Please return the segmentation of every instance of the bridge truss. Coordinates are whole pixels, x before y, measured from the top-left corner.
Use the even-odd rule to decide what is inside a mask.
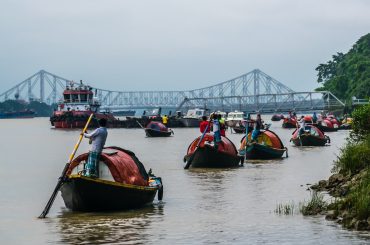
[[[336,107],[345,106],[339,99],[329,92],[324,91],[316,92],[296,92],[258,69],[252,71],[235,78],[212,86],[186,91],[117,91],[95,88],[95,92],[102,104],[102,109],[146,109],[159,107],[178,110],[182,109],[198,107],[205,107],[214,110],[232,111],[233,110],[269,112],[296,110],[319,110]],[[16,98],[23,99],[27,101],[36,100],[49,104],[56,103],[62,98],[62,93],[66,85],[70,80],[63,78],[43,70],[35,74],[0,95],[0,101]]]

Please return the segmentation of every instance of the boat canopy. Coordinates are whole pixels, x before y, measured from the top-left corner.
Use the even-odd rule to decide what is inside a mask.
[[[101,154],[100,161],[104,163],[109,169],[112,175],[115,182],[143,186],[148,186],[149,177],[142,163],[138,159],[133,152],[117,147],[105,147]],[[72,162],[68,170],[67,175],[69,175],[72,173],[73,169],[83,162],[86,162],[88,158],[89,153],[84,153],[75,158]]]
[[[264,131],[260,131],[260,134],[258,135],[257,142],[259,144],[268,146],[273,148],[282,149],[284,148],[284,146],[281,141],[279,137],[273,132],[268,130]],[[249,133],[248,136],[248,142],[252,142],[251,137],[252,133]],[[242,141],[242,144],[245,145],[245,136]]]
[[[168,128],[163,124],[159,122],[153,121],[151,121],[146,127],[146,128],[155,130],[165,132],[169,131],[168,130]]]
[[[236,149],[234,144],[227,138],[222,136],[221,138],[222,142],[218,147],[218,151],[226,153],[233,155],[236,155],[237,153],[237,149]],[[210,143],[214,141],[213,133],[206,133],[202,141],[199,146],[200,147],[204,147],[204,146],[207,142],[211,142]],[[194,152],[199,141],[201,136],[200,136],[194,140],[189,146],[188,149],[187,154],[190,154]]]
[[[322,138],[324,138],[324,135],[322,131],[316,127],[312,125],[309,125],[305,127],[305,133],[310,134],[310,135]],[[293,138],[297,138],[299,133],[299,130],[295,130],[293,133],[292,139]]]

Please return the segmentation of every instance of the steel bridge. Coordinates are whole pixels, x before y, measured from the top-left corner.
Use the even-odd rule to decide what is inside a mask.
[[[211,86],[198,89],[183,91],[116,91],[94,88],[96,96],[101,101],[103,109],[147,109],[160,107],[170,109],[178,110],[197,107],[208,108],[212,110],[218,110],[227,111],[238,110],[252,112],[282,112],[292,110],[300,111],[321,110],[333,108],[344,107],[343,103],[329,91],[311,92],[296,92],[270,76],[256,68],[255,70],[221,83]],[[67,83],[71,81],[43,70],[41,70],[8,90],[0,94],[0,101],[17,98],[29,101],[35,100],[49,104],[57,103],[62,97],[62,93]]]

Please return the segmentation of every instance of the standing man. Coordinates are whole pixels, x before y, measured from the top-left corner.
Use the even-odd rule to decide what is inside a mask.
[[[162,122],[167,128],[168,119],[167,115],[163,115],[165,116],[162,116]]]
[[[262,121],[261,116],[258,112],[256,119],[254,127],[254,130],[252,132],[252,137],[251,135],[252,142],[257,142],[258,136],[260,134],[260,130],[263,126],[263,122]]]
[[[213,116],[213,125],[214,141],[214,146],[216,150],[218,149],[218,145],[221,141],[220,122],[219,124],[218,116],[219,115],[215,114]]]
[[[85,168],[84,175],[90,177],[98,178],[99,176],[99,165],[100,155],[104,147],[108,133],[106,127],[107,121],[105,118],[101,118],[98,122],[99,124],[99,128],[95,129],[92,133],[88,134],[89,133],[84,133],[85,137],[90,139],[90,144],[92,144],[91,151],[90,149],[88,160],[85,166]]]

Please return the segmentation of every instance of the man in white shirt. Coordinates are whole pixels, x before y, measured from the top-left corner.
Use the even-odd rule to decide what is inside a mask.
[[[106,128],[107,120],[103,118],[98,121],[99,125],[99,128],[95,129],[92,133],[88,134],[89,133],[84,133],[85,137],[90,139],[92,146],[90,151],[89,154],[88,160],[85,166],[85,168],[84,175],[90,177],[99,177],[99,165],[100,155],[104,147],[108,133]]]

